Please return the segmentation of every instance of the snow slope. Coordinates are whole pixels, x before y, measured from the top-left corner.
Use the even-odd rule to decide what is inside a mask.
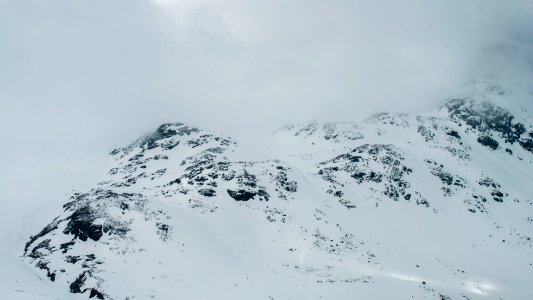
[[[115,164],[93,189],[72,195],[62,213],[29,238],[23,251],[23,260],[60,293],[70,293],[81,298],[118,299],[366,299],[533,299],[533,186],[533,126],[530,113],[505,101],[512,92],[497,86],[490,86],[468,96],[447,100],[440,108],[417,114],[380,114],[361,122],[296,124],[283,127],[256,145],[262,159],[243,161],[253,149],[243,147],[234,139],[182,123],[165,124],[127,146],[111,152]]]

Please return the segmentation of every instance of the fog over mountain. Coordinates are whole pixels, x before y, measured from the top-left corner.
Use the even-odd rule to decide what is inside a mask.
[[[0,134],[3,142],[0,148],[0,257],[0,265],[11,265],[0,271],[0,279],[11,276],[10,269],[23,279],[17,260],[30,234],[34,234],[62,211],[61,207],[73,193],[91,189],[115,162],[107,156],[111,150],[125,146],[164,123],[184,122],[217,134],[230,136],[239,141],[243,161],[275,158],[264,138],[287,124],[311,124],[325,122],[360,122],[375,114],[384,112],[417,114],[432,111],[452,98],[473,94],[496,93],[491,88],[507,91],[500,103],[526,125],[530,124],[533,102],[533,2],[526,0],[494,1],[414,1],[371,0],[355,1],[326,1],[160,0],[74,1],[0,0]],[[8,283],[0,283],[2,289],[11,288]]]

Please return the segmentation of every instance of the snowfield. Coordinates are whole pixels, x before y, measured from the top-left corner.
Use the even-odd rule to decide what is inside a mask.
[[[448,100],[441,106],[426,112],[414,114],[379,114],[361,122],[292,124],[285,126],[248,148],[230,137],[182,123],[164,124],[129,145],[112,151],[113,168],[90,190],[76,193],[64,204],[62,213],[42,225],[40,231],[19,233],[11,245],[21,245],[20,249],[5,246],[0,251],[2,268],[12,270],[17,282],[4,277],[0,299],[410,299],[533,299],[533,126],[531,112],[511,103],[512,92],[497,86],[489,86],[480,91]]]

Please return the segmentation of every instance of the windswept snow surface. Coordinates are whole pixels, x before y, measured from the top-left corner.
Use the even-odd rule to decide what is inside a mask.
[[[104,299],[497,299],[533,299],[533,126],[530,113],[523,107],[509,104],[512,92],[497,86],[490,86],[468,96],[447,100],[440,108],[417,114],[380,114],[361,122],[296,124],[284,126],[252,147],[243,147],[236,139],[181,123],[165,124],[127,146],[110,152],[115,164],[93,189],[72,195],[59,215],[25,241],[24,249],[2,249],[2,259],[21,256],[23,260],[6,260],[1,266],[28,272],[26,286],[32,286],[32,292],[25,292],[26,299],[47,299],[39,294],[43,284],[56,293],[48,298],[72,297]],[[16,298],[17,289],[9,289],[1,298]],[[13,266],[24,263],[28,268]]]

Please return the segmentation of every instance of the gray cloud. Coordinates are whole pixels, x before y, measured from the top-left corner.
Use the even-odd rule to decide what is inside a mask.
[[[0,0],[0,131],[3,138],[1,185],[8,187],[0,193],[1,200],[30,199],[39,194],[58,202],[64,201],[64,193],[71,188],[86,188],[104,171],[107,152],[165,121],[185,121],[232,134],[247,134],[255,130],[266,131],[288,122],[312,120],[357,120],[379,111],[409,111],[432,106],[444,97],[457,92],[470,80],[496,80],[530,87],[533,51],[533,5],[531,1],[421,1],[335,1],[301,0],[289,1],[127,0],[65,1]],[[21,191],[22,184],[33,189]]]

